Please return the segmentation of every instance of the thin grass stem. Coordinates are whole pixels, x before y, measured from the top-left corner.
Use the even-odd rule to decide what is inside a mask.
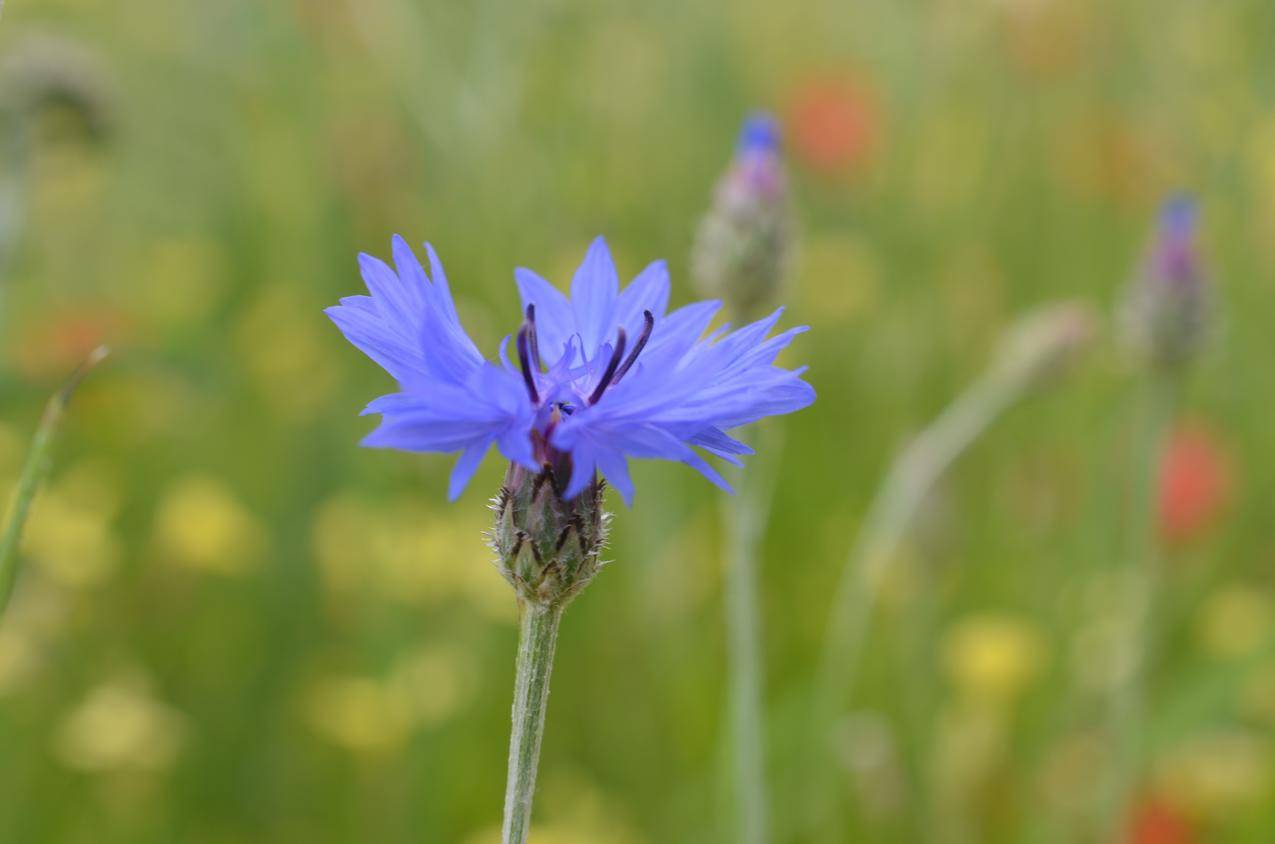
[[[0,616],[4,613],[12,596],[18,573],[18,545],[34,499],[50,468],[51,463],[50,454],[55,435],[73,392],[85,375],[107,355],[106,347],[97,347],[64,385],[48,402],[34,437],[0,536]]]
[[[1005,377],[994,369],[968,388],[907,446],[891,466],[870,507],[843,568],[834,595],[814,692],[815,710],[811,725],[816,754],[823,754],[811,792],[812,804],[808,821],[814,829],[824,827],[833,802],[833,776],[827,775],[829,759],[826,753],[837,711],[851,693],[882,582],[889,566],[914,519],[933,487],[957,458],[1023,393],[1029,381]]]
[[[850,692],[883,576],[907,531],[931,490],[954,461],[1022,394],[1022,383],[996,377],[983,377],[943,411],[937,419],[909,444],[892,466],[870,507],[841,573],[830,614],[820,667],[819,694],[825,710],[834,709]]]

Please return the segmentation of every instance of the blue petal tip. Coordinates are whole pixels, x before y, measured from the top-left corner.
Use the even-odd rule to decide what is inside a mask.
[[[1198,213],[1197,203],[1194,197],[1186,192],[1175,194],[1166,200],[1162,205],[1160,214],[1161,224],[1165,229],[1175,232],[1189,232],[1194,229]]]
[[[740,153],[764,152],[774,152],[779,150],[781,138],[781,134],[778,121],[769,113],[760,111],[752,114],[745,120],[739,136],[737,148]]]

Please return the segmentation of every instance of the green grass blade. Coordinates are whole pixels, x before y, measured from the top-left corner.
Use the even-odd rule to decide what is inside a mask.
[[[48,402],[35,435],[0,537],[0,616],[7,607],[16,581],[18,562],[17,549],[33,500],[50,467],[50,450],[59,424],[72,394],[85,375],[107,355],[106,346],[94,350],[63,387]]]

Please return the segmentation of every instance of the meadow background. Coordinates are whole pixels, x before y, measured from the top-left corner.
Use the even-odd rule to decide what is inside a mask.
[[[491,458],[456,505],[444,502],[449,460],[359,449],[362,404],[393,385],[323,317],[322,308],[360,290],[355,253],[387,254],[392,232],[439,248],[470,333],[488,350],[518,321],[511,269],[528,265],[563,285],[594,234],[606,234],[627,277],[658,256],[669,259],[677,304],[696,298],[687,267],[692,237],[745,114],[765,107],[783,121],[799,230],[799,259],[785,295],[791,320],[813,326],[785,359],[808,364],[819,402],[789,419],[763,568],[766,685],[777,841],[807,841],[795,813],[803,759],[793,749],[834,583],[875,487],[896,451],[983,369],[1001,331],[1021,312],[1047,300],[1085,298],[1108,315],[1145,246],[1159,201],[1179,188],[1197,195],[1222,319],[1184,394],[1172,504],[1165,518],[1166,635],[1153,671],[1147,754],[1128,839],[1143,844],[1275,841],[1275,438],[1270,436],[1275,352],[1275,5],[1259,0],[692,3],[172,0],[7,0],[0,23],[0,153],[0,488],[10,489],[44,400],[97,342],[115,351],[78,394],[25,542],[24,573],[0,636],[0,840],[36,842],[496,842],[514,673],[515,605],[480,538],[503,467]],[[1014,408],[950,473],[891,571],[855,690],[836,736],[845,841],[1084,841],[1094,782],[1112,750],[1102,736],[1102,677],[1113,654],[1132,435],[1132,371],[1108,331],[1074,376]],[[640,464],[635,508],[618,509],[610,565],[565,616],[537,797],[538,844],[727,842],[720,494],[683,466]]]

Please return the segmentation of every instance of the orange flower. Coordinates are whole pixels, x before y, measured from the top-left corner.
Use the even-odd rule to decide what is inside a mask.
[[[1181,810],[1168,802],[1154,798],[1146,798],[1137,805],[1131,818],[1127,838],[1128,844],[1191,844],[1196,840],[1189,822]]]
[[[880,126],[879,114],[875,101],[864,86],[842,79],[833,78],[807,82],[793,92],[787,111],[793,152],[801,162],[812,169],[826,173],[849,173],[863,168],[875,146]]]
[[[129,320],[125,314],[104,302],[56,308],[44,313],[32,316],[20,330],[20,338],[13,353],[16,365],[24,376],[32,378],[63,376],[81,363],[93,349],[105,342],[117,347],[130,332]]]
[[[1161,459],[1159,493],[1159,511],[1160,533],[1168,542],[1183,542],[1199,535],[1214,523],[1229,499],[1232,485],[1230,466],[1215,437],[1200,425],[1192,424],[1181,427],[1173,433]]]

